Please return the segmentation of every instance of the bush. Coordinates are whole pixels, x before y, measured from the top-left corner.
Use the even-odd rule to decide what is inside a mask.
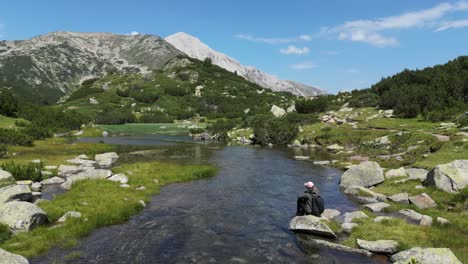
[[[5,158],[7,156],[8,152],[8,150],[6,144],[0,144],[0,158]]]
[[[327,109],[328,103],[328,98],[325,96],[320,96],[314,99],[304,99],[300,100],[295,104],[296,110],[298,113],[303,114],[310,114],[323,112]]]
[[[228,139],[227,132],[232,129],[239,123],[239,119],[230,119],[226,120],[219,120],[214,123],[212,123],[208,125],[206,130],[211,134],[213,135],[217,134],[218,136],[218,140],[221,141],[227,141]]]
[[[0,129],[0,144],[15,145],[28,146],[32,146],[33,140],[31,136],[26,134],[22,131],[17,129]]]
[[[136,121],[136,119],[132,112],[128,109],[118,108],[108,108],[103,111],[103,113],[98,116],[96,120],[96,123],[101,124],[107,124],[111,125],[118,124],[132,123]]]
[[[288,123],[290,123],[298,125],[303,125],[316,123],[319,121],[318,116],[319,115],[313,114],[301,114],[293,112],[289,113],[288,113],[285,118]]]
[[[30,123],[32,124],[28,124],[22,131],[26,134],[30,136],[35,140],[43,139],[48,138],[53,136],[53,133],[51,129],[46,127],[40,126],[35,123]]]
[[[284,118],[268,118],[270,119],[256,120],[253,127],[255,138],[255,142],[262,145],[269,144],[269,143],[281,145],[285,145],[291,143],[298,133],[298,128],[296,124],[291,123],[287,122]]]
[[[5,241],[9,239],[12,235],[12,233],[8,225],[1,223],[0,224],[0,244],[1,244]]]
[[[133,98],[137,101],[144,103],[151,104],[155,102],[159,98],[160,94],[158,91],[154,90],[133,90],[133,89],[129,92],[129,96]]]
[[[140,122],[145,123],[173,123],[174,119],[171,117],[162,112],[158,111],[142,115],[140,118]]]
[[[10,91],[5,89],[0,89],[0,113],[1,115],[10,116],[14,116],[17,111],[18,105],[18,103],[16,99]]]
[[[34,182],[37,182],[43,180],[43,178],[41,172],[43,168],[44,167],[42,162],[38,163],[18,164],[13,161],[11,162],[0,165],[2,169],[11,173],[16,181],[25,180],[30,180]]]
[[[124,89],[119,88],[116,92],[118,96],[126,98],[130,96],[130,90],[128,88]]]
[[[169,87],[166,87],[165,89],[165,93],[172,96],[185,96],[187,93],[187,89],[183,87],[173,86]]]

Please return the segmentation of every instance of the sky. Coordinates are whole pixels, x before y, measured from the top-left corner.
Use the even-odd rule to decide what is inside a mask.
[[[444,63],[459,56],[468,54],[468,0],[442,1],[424,0],[330,0],[326,1],[304,0],[275,1],[271,0],[238,0],[234,1],[196,0],[147,1],[95,0],[66,1],[60,0],[18,0],[12,1],[0,0],[0,40],[21,40],[54,31],[103,32],[126,34],[136,32],[164,37],[177,32],[184,32],[196,36],[209,46],[234,58],[245,65],[251,65],[283,79],[295,80],[324,89],[332,93],[369,87],[381,79],[407,69],[418,69]]]

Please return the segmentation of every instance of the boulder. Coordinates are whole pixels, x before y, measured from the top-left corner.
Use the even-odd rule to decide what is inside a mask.
[[[365,161],[358,165],[354,165],[349,168],[341,177],[340,184],[341,187],[346,188],[350,186],[358,186],[369,187],[381,183],[385,180],[382,169],[378,163],[369,161]]]
[[[32,194],[30,188],[26,185],[13,185],[1,188],[0,189],[0,204],[12,201],[32,201]]]
[[[42,224],[47,222],[47,216],[45,212],[40,208],[32,203],[16,201],[12,201],[4,204],[0,204],[0,222],[7,224],[13,231],[29,231],[38,225]]]
[[[0,181],[12,181],[14,180],[12,174],[6,171],[0,169]]]
[[[68,220],[66,219],[73,218],[81,218],[81,213],[76,211],[70,211],[66,213],[61,217],[57,220],[57,223],[64,223]]]
[[[370,210],[375,213],[376,212],[380,212],[385,208],[391,206],[388,203],[380,202],[376,203],[366,204],[362,206]]]
[[[116,174],[107,179],[108,180],[116,182],[121,182],[119,183],[124,184],[128,183],[128,178],[125,174],[119,173],[120,174]]]
[[[84,169],[83,167],[72,165],[60,165],[58,168],[58,175],[64,177],[69,177],[78,173],[82,172]]]
[[[405,217],[410,219],[414,221],[420,221],[422,219],[423,215],[413,210],[409,209],[402,209],[397,212]]]
[[[394,202],[399,203],[405,204],[409,204],[409,198],[408,193],[399,193],[388,197],[388,199]]]
[[[397,169],[392,169],[386,172],[385,174],[385,178],[387,179],[399,177],[406,177],[407,175],[404,167],[401,167]]]
[[[83,159],[76,158],[74,159],[70,159],[65,162],[76,165],[79,165],[85,167],[95,167],[97,162],[95,161]]]
[[[285,115],[286,113],[287,112],[283,109],[275,105],[273,105],[270,111],[271,111],[272,114],[276,117],[281,117]]]
[[[360,248],[376,253],[383,254],[393,254],[397,252],[398,252],[398,248],[399,244],[397,241],[393,240],[383,240],[369,241],[365,240],[357,239],[357,243]]]
[[[117,161],[119,157],[117,153],[113,152],[111,152],[107,153],[99,154],[95,156],[95,160],[100,168],[107,169],[111,168],[112,165]]]
[[[424,184],[430,186],[436,186],[437,188],[450,193],[456,193],[463,188],[468,185],[468,160],[455,160],[453,162],[441,165],[436,166],[427,174],[427,178]]]
[[[31,186],[31,190],[37,192],[41,190],[42,186],[43,185],[39,182],[34,182]]]
[[[462,264],[453,253],[449,248],[426,248],[416,247],[398,253],[391,256],[390,260],[399,264],[408,263],[413,263],[412,260],[413,260],[420,264]]]
[[[356,223],[343,223],[341,226],[343,232],[350,234],[355,227],[359,225]]]
[[[58,177],[54,177],[52,178],[46,179],[40,182],[42,186],[43,185],[60,184],[66,181],[62,178]]]
[[[429,216],[425,215],[423,215],[423,217],[421,219],[419,224],[423,226],[432,226],[433,220],[433,218]]]
[[[0,248],[0,263],[3,264],[29,264],[28,260],[25,258],[23,256],[11,253]]]
[[[437,205],[433,199],[428,195],[426,193],[422,193],[422,194],[410,197],[409,198],[410,203],[416,205],[418,208],[423,209],[434,207],[438,206]]]
[[[326,150],[333,151],[337,151],[342,150],[345,148],[337,144],[332,144],[334,145],[330,145],[326,147],[328,149]]]
[[[321,214],[322,216],[328,218],[326,219],[332,220],[342,214],[341,213],[339,210],[335,209],[325,209],[323,213]]]
[[[352,212],[348,212],[344,214],[344,223],[351,223],[356,219],[368,218],[368,217],[364,212],[360,211],[356,211]]]
[[[61,184],[61,187],[66,190],[70,190],[73,185],[77,182],[83,180],[89,180],[106,179],[112,176],[112,172],[110,170],[98,169],[89,169],[76,175],[71,176],[67,178],[65,182]]]
[[[304,216],[297,216],[293,218],[289,224],[289,227],[292,231],[309,233],[314,235],[332,238],[336,237],[335,233],[324,223],[319,218],[312,215],[308,215]]]
[[[307,242],[311,242],[315,246],[328,248],[336,251],[354,254],[360,254],[365,256],[370,257],[374,254],[373,253],[366,250],[353,248],[336,243],[330,242],[325,240],[317,239],[308,239]]]
[[[412,168],[408,168],[410,169],[405,169],[406,174],[408,175],[410,180],[418,180],[422,181],[426,180],[428,171],[424,169]]]
[[[367,203],[372,203],[383,202],[387,201],[386,196],[382,194],[378,193],[375,192],[367,188],[360,186],[350,186],[345,189],[344,193],[355,196],[359,201]]]

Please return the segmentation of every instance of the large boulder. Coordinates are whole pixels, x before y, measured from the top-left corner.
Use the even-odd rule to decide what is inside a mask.
[[[368,187],[376,185],[383,182],[385,180],[382,168],[380,166],[377,162],[365,161],[358,165],[354,165],[349,168],[341,177],[340,184],[341,187],[346,188],[350,186],[359,186]]]
[[[13,179],[13,178],[12,174],[6,171],[0,169],[0,182],[5,181],[12,181]]]
[[[428,171],[424,169],[414,168],[408,168],[410,169],[405,169],[406,174],[409,176],[408,180],[418,180],[422,181],[426,180]]]
[[[446,192],[452,193],[456,193],[463,188],[468,185],[468,160],[455,160],[453,162],[441,165],[436,166],[427,174],[427,178],[424,185],[434,186]]]
[[[12,201],[4,204],[0,204],[0,222],[7,224],[13,231],[28,231],[41,224],[46,223],[48,219],[46,213],[42,209],[35,205],[31,203],[26,202]]]
[[[97,163],[99,168],[106,169],[110,169],[114,163],[118,160],[119,157],[117,153],[113,152],[107,152],[109,153],[98,154],[95,156],[95,160]]]
[[[383,240],[369,241],[365,240],[357,239],[357,243],[360,248],[376,253],[385,254],[393,254],[397,252],[398,252],[398,248],[399,244],[397,241],[393,240]]]
[[[91,180],[102,179],[106,179],[112,176],[112,171],[108,170],[100,169],[89,169],[85,171],[75,175],[68,177],[66,181],[65,182],[61,184],[61,187],[66,190],[70,190],[73,185],[77,182],[83,180]]]
[[[0,203],[5,203],[11,201],[31,201],[33,197],[32,198],[32,193],[30,189],[27,185],[12,185],[6,187],[0,188]]]
[[[306,216],[297,216],[292,219],[289,225],[289,227],[292,231],[308,233],[315,235],[324,237],[335,238],[336,234],[324,223],[321,220],[321,219],[312,215],[308,215]]]
[[[386,172],[385,174],[385,178],[387,179],[399,177],[406,177],[407,175],[404,167],[401,167],[397,169],[392,169]]]
[[[0,248],[0,264],[27,264],[29,263],[27,259],[22,256],[8,252]]]
[[[272,114],[276,117],[281,117],[285,115],[286,113],[287,112],[283,109],[275,105],[273,105],[270,111],[271,111]]]
[[[409,198],[410,203],[415,205],[416,206],[421,209],[431,208],[432,207],[436,207],[437,205],[435,201],[428,195],[426,193],[422,193],[422,194],[410,197]]]
[[[462,264],[453,253],[449,248],[426,248],[416,247],[398,253],[391,256],[391,261],[399,264],[408,263],[431,264]]]

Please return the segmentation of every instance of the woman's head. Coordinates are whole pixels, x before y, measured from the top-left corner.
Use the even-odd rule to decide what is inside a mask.
[[[310,189],[314,188],[314,183],[310,181],[305,183],[304,182],[304,186],[306,186],[306,188]]]

